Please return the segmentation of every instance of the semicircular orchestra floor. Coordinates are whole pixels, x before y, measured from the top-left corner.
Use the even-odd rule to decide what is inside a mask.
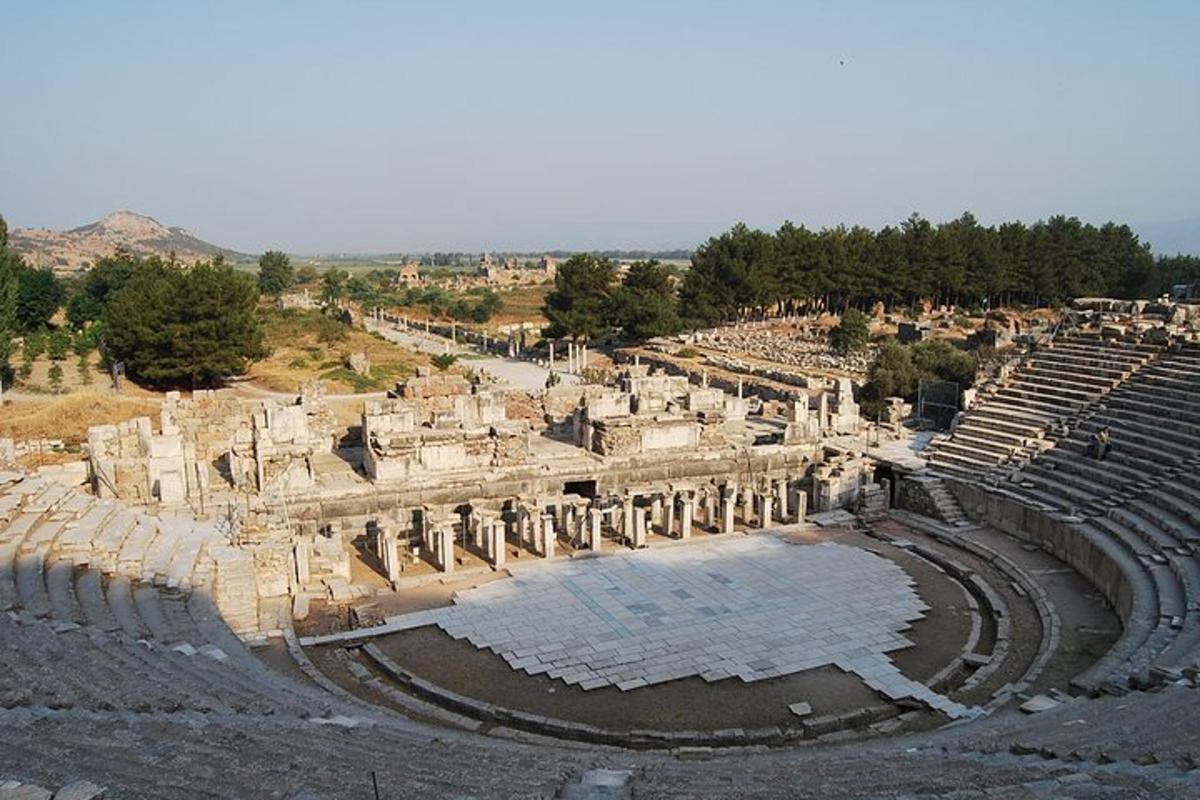
[[[985,563],[967,563],[1009,599],[1006,611],[1021,636],[991,681],[968,692],[934,684],[934,677],[972,646],[985,653],[994,623],[947,572],[905,548],[850,530],[811,530],[712,538],[671,547],[516,565],[511,578],[456,586],[442,606],[388,617],[388,632],[374,639],[375,646],[402,669],[457,694],[507,708],[614,729],[710,730],[795,723],[792,707],[806,703],[815,717],[891,705],[920,725],[975,715],[991,690],[1021,674],[1041,639],[1035,610],[999,574],[987,575]],[[356,693],[372,695],[361,683],[365,668],[386,682],[388,674],[356,646],[309,648],[317,665]]]

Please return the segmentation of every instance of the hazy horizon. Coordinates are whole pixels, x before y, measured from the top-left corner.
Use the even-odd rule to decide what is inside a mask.
[[[336,10],[312,3],[207,6],[8,3],[3,67],[11,117],[0,135],[0,211],[12,227],[75,228],[122,207],[189,230],[207,241],[252,254],[272,247],[303,254],[690,248],[739,221],[772,230],[786,219],[810,226],[896,224],[914,210],[937,222],[971,210],[984,224],[1065,213],[1096,223],[1114,220],[1170,238],[1175,228],[1199,231],[1200,52],[1192,40],[1200,18],[1196,3],[856,4],[745,3],[732,11],[690,3],[614,4],[584,8],[545,3],[482,4],[446,2],[421,8],[359,2]]]

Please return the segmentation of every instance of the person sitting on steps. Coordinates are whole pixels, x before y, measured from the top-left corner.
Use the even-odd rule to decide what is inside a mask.
[[[1105,460],[1111,449],[1111,431],[1109,427],[1105,426],[1096,434],[1096,458],[1099,460]]]

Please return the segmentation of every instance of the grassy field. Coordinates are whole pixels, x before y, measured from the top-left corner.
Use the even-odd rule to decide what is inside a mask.
[[[319,312],[282,312],[266,307],[263,312],[266,342],[270,355],[252,366],[246,376],[257,385],[276,391],[296,391],[303,381],[319,378],[326,380],[330,394],[362,393],[389,389],[415,372],[415,367],[429,364],[428,357],[409,351],[370,333],[349,328]],[[366,353],[371,365],[369,376],[361,376],[349,369],[346,363],[350,353]]]
[[[491,320],[489,326],[525,321],[540,324],[546,322],[541,310],[546,296],[552,288],[552,283],[533,286],[521,287],[498,292],[504,304],[498,315]]]

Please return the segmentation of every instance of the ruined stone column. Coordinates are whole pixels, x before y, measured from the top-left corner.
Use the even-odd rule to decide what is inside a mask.
[[[484,545],[486,533],[490,524],[490,520],[487,516],[473,510],[470,515],[473,544],[476,549],[482,549]]]
[[[694,498],[689,493],[682,496],[680,538],[685,539],[690,538],[692,530]]]
[[[722,493],[721,502],[722,522],[721,531],[724,533],[733,533],[735,529],[734,526],[734,510],[737,494],[736,486]]]
[[[760,528],[765,528],[770,527],[772,520],[772,502],[773,498],[771,492],[765,491],[759,495],[759,507],[758,523]]]
[[[670,537],[675,537],[676,505],[678,501],[677,495],[672,493],[668,497],[665,508],[666,513],[666,517],[664,525],[664,534]]]
[[[661,527],[663,524],[663,516],[664,502],[662,496],[656,496],[652,501],[650,509],[650,523],[651,529],[656,525]],[[669,530],[664,532],[669,534]]]
[[[631,496],[625,496],[623,502],[622,535],[627,539],[632,541],[634,537],[634,498]]]
[[[535,508],[529,515],[532,526],[531,535],[531,544],[533,549],[540,554],[544,556],[542,531],[543,521],[540,509]]]
[[[506,545],[505,528],[503,522],[497,522],[492,524],[490,532],[491,546],[491,553],[490,554],[493,565],[496,569],[500,569],[504,567],[506,559]]]
[[[785,523],[789,521],[789,499],[788,482],[784,479],[775,482],[775,489],[779,504],[779,510],[778,512],[780,521]]]
[[[805,521],[806,515],[807,495],[802,491],[797,488],[794,498],[795,499],[794,508],[795,522],[802,523]]]
[[[554,517],[552,514],[544,514],[542,520],[542,533],[543,547],[542,556],[547,559],[554,557],[555,551],[556,535]]]
[[[648,521],[648,509],[642,508],[636,508],[634,511],[634,529],[633,546],[637,549],[645,548],[647,546],[646,542]]]
[[[743,487],[742,498],[743,522],[748,526],[752,523],[752,519],[754,512],[755,502],[754,504],[755,493],[752,487],[748,485]]]
[[[453,572],[455,563],[454,552],[454,545],[455,535],[452,527],[447,525],[438,529],[439,549],[439,565],[442,571],[448,573]]]
[[[602,512],[594,508],[589,508],[587,514],[588,518],[589,536],[589,548],[593,551],[597,552],[601,549],[602,533]]]
[[[398,550],[398,537],[394,531],[387,529],[383,533],[384,563],[389,581],[394,584],[400,579],[402,568]]]

